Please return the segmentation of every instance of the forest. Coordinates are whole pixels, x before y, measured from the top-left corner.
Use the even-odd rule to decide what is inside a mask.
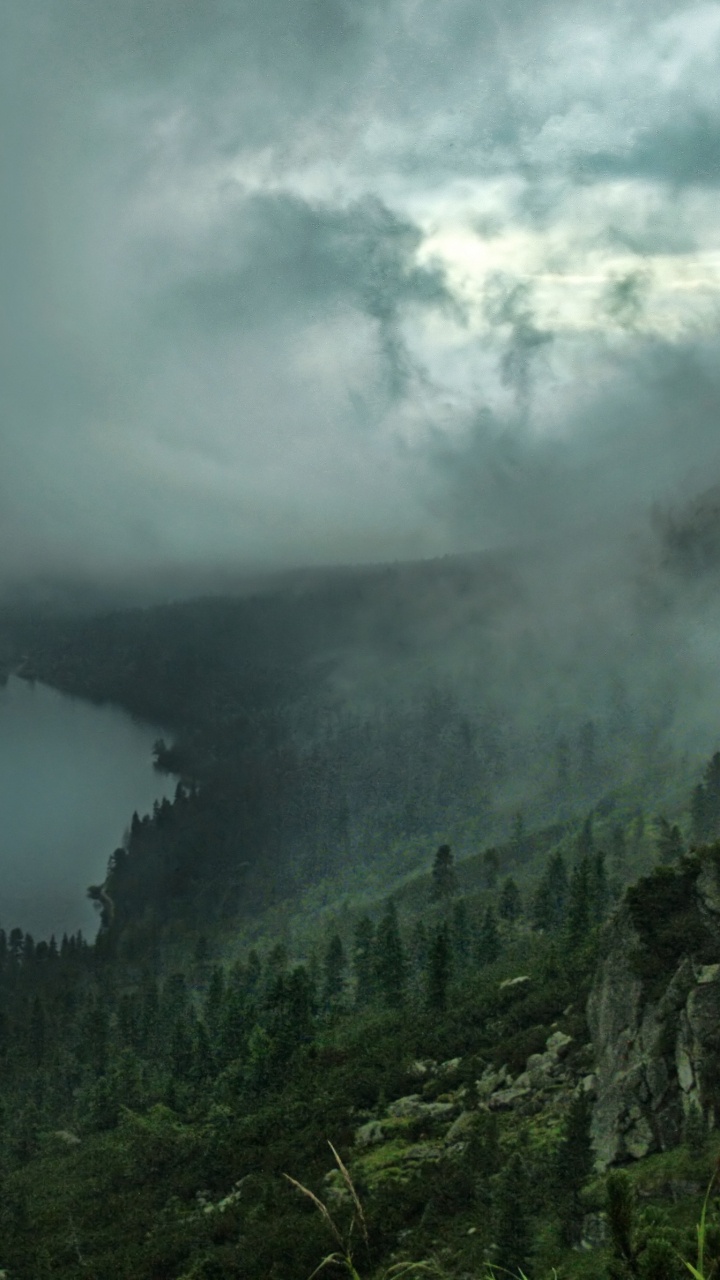
[[[101,882],[87,888],[98,909],[98,936],[34,939],[13,921],[0,932],[0,1264],[12,1280],[119,1277],[123,1280],[309,1279],[318,1269],[374,1280],[391,1275],[678,1278],[698,1263],[696,1227],[720,1147],[715,1125],[717,1052],[711,1021],[693,1022],[720,965],[714,878],[720,858],[720,754],[670,766],[669,748],[616,682],[606,709],[523,726],[506,686],[470,699],[455,674],[416,660],[417,581],[395,609],[400,571],[385,570],[266,593],[96,614],[6,612],[2,630],[8,670],[85,698],[115,703],[164,729],[155,746],[155,767],[176,777],[174,798],[133,816]],[[609,1119],[608,1058],[616,1046],[608,1022],[630,991],[637,1019],[657,1013],[658,1034],[628,1086],[627,1110]],[[720,1260],[720,1223],[713,1193],[704,1208],[704,1275]]]

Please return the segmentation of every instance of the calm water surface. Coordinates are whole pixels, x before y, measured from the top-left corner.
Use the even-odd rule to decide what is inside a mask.
[[[68,697],[40,684],[31,685],[13,677],[0,690],[0,923],[7,931],[16,924],[39,938],[81,929],[91,938],[97,929],[98,915],[84,895],[88,884],[103,881],[108,858],[119,843],[135,809],[142,815],[151,809],[154,799],[173,794],[175,782],[152,769],[152,745],[159,731],[137,723],[117,708],[94,705]]]

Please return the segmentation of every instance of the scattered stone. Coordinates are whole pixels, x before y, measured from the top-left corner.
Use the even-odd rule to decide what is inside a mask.
[[[510,1110],[515,1108],[519,1102],[527,1098],[530,1092],[530,1087],[526,1086],[520,1087],[514,1086],[508,1089],[496,1091],[489,1099],[488,1104],[490,1110],[497,1111]]]
[[[424,1079],[436,1072],[437,1068],[437,1064],[434,1060],[428,1059],[416,1060],[410,1064],[407,1073],[410,1078],[419,1080]]]
[[[531,984],[531,979],[529,975],[521,975],[514,978],[509,978],[500,982],[499,987],[500,990],[522,990],[527,988]]]
[[[610,1233],[606,1212],[595,1212],[584,1215],[582,1222],[582,1227],[580,1248],[587,1251],[604,1248],[609,1241]]]
[[[437,1069],[439,1075],[445,1076],[455,1074],[458,1070],[462,1062],[462,1057],[455,1057],[457,1058],[450,1059],[441,1063]]]
[[[656,1148],[655,1138],[649,1120],[641,1114],[624,1136],[624,1149],[634,1159],[642,1159]]]
[[[449,1102],[426,1102],[417,1094],[403,1097],[392,1102],[387,1108],[387,1115],[397,1119],[424,1119],[431,1121],[451,1116],[456,1110],[456,1104]]]
[[[486,1099],[504,1085],[509,1086],[512,1082],[512,1077],[506,1065],[502,1065],[500,1069],[494,1072],[492,1068],[487,1068],[483,1075],[475,1083],[478,1098],[482,1100]]]
[[[376,1119],[366,1123],[356,1130],[355,1135],[355,1146],[363,1148],[381,1143],[385,1140],[386,1134],[382,1122]]]
[[[53,1136],[68,1146],[76,1146],[81,1144],[81,1140],[77,1135],[66,1129],[53,1131]]]
[[[546,1048],[548,1052],[558,1057],[564,1057],[567,1053],[573,1041],[573,1037],[559,1030],[557,1030],[549,1036],[546,1042]]]
[[[476,1125],[477,1113],[470,1111],[463,1111],[456,1118],[451,1125],[446,1135],[446,1142],[449,1144],[462,1141],[467,1141],[470,1137]]]
[[[339,1169],[332,1169],[323,1178],[324,1193],[327,1201],[332,1207],[344,1204],[351,1200],[351,1194]]]

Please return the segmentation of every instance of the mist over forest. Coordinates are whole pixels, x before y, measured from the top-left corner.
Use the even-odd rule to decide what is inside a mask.
[[[298,1280],[334,1268],[361,1280],[420,1275],[446,1280],[711,1280],[720,1272],[720,283],[720,3],[712,0],[311,0],[8,0],[0,12],[0,1096],[0,1275],[11,1280]]]

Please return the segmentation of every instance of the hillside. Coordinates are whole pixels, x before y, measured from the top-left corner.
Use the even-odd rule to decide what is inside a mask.
[[[18,927],[0,932],[1,1264],[12,1280],[306,1278],[333,1252],[340,1272],[352,1256],[362,1280],[412,1272],[462,1280],[489,1274],[679,1278],[695,1255],[694,1227],[716,1156],[717,1003],[720,804],[720,756],[703,765],[683,758],[619,695],[593,718],[570,713],[567,724],[517,713],[510,671],[486,650],[479,665],[497,673],[491,695],[442,660],[454,635],[441,606],[466,581],[479,636],[497,627],[516,583],[475,563],[313,578],[260,593],[99,615],[4,615],[6,667],[86,698],[112,701],[168,730],[156,747],[157,766],[177,774],[176,798],[132,819],[101,883],[89,889],[100,910],[98,939],[33,940]],[[720,1232],[711,1200],[707,1259],[720,1258]]]

